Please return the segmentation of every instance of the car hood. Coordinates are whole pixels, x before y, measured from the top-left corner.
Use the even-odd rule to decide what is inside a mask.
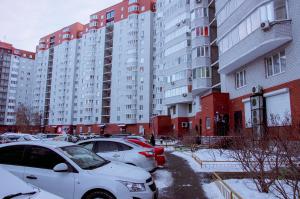
[[[143,169],[135,166],[125,164],[120,162],[116,162],[112,161],[106,165],[98,168],[94,170],[88,171],[91,175],[98,174],[105,175],[111,178],[111,177],[117,180],[134,182],[135,183],[145,183],[147,179],[151,177],[150,173]]]

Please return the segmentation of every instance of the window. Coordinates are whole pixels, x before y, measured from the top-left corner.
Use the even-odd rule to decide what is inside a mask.
[[[93,151],[94,143],[92,142],[84,142],[86,143],[81,143],[80,146],[82,146],[87,149],[91,151]]]
[[[4,147],[0,149],[0,164],[15,165],[22,165],[22,162],[24,150],[24,146],[7,146],[9,147]]]
[[[193,69],[193,79],[204,78],[211,78],[211,68],[209,67],[201,67]]]
[[[291,124],[291,112],[290,97],[290,93],[288,92],[284,92],[276,95],[270,95],[269,97],[267,92],[266,95],[266,111],[268,126],[278,126],[287,125]],[[280,106],[277,105],[280,104]]]
[[[246,70],[242,70],[242,71],[237,72],[235,76],[235,86],[238,90],[238,88],[242,88],[242,87],[246,86]]]
[[[205,45],[206,46],[201,46],[194,49],[193,50],[193,58],[202,57],[208,57],[210,56],[210,52],[209,48],[210,49],[208,45],[207,46]]]
[[[211,129],[211,118],[210,117],[206,117],[206,128],[207,130]]]
[[[197,27],[195,30],[194,36],[198,37],[199,36],[209,36],[209,27],[207,26],[200,26],[202,27]]]
[[[250,101],[246,101],[245,103],[244,101],[244,105],[245,119],[245,124],[246,128],[251,128],[252,126],[251,110],[251,106]]]
[[[117,143],[118,147],[118,151],[127,151],[132,149],[133,148],[125,144],[121,143]]]
[[[63,158],[53,151],[49,149],[41,147],[35,146],[30,146],[26,151],[24,160],[25,160],[24,166],[31,167],[43,169],[48,169],[52,170],[57,164],[64,163],[66,162]]]
[[[219,45],[220,55],[228,50],[245,38],[260,27],[260,24],[265,21],[269,21],[271,22],[275,20],[278,20],[287,19],[287,15],[286,0],[275,0],[273,1],[263,5],[255,10],[245,19],[236,27],[234,28],[221,39],[220,40],[218,44]],[[233,2],[233,0],[232,0],[229,2]],[[232,3],[227,3],[230,4]]]
[[[106,141],[100,141],[96,143],[95,150],[94,152],[97,153],[114,152],[117,152],[118,150],[118,146],[116,142]]]
[[[280,53],[277,53],[272,56],[265,58],[265,63],[266,77],[270,77],[281,73],[285,72],[286,68],[286,58],[285,51],[281,51]]]

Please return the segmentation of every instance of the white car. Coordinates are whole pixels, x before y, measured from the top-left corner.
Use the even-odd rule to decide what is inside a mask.
[[[30,134],[18,133],[6,133],[2,135],[2,136],[12,142],[29,141],[33,141],[40,140],[39,138],[35,136]]]
[[[92,151],[102,157],[108,160],[121,162],[135,166],[140,167],[150,172],[154,172],[156,168],[155,155],[153,150],[148,148],[144,148],[140,146],[130,142],[122,138],[99,138],[95,139],[83,141],[76,143]]]
[[[18,142],[0,145],[0,165],[15,175],[27,182],[35,186],[57,195],[65,199],[94,199],[98,198],[107,199],[131,199],[133,198],[148,199],[158,198],[158,191],[154,182],[150,174],[143,169],[117,162],[111,162],[100,157],[94,153],[80,146],[66,142],[42,141],[36,141],[34,142]]]
[[[29,199],[27,198],[36,199],[63,199],[60,197],[56,196],[41,189],[33,186],[23,181],[9,172],[4,169],[0,167],[0,175],[2,180],[0,180],[0,198],[5,199],[15,198],[22,199]]]

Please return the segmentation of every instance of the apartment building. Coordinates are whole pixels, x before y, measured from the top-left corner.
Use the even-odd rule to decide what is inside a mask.
[[[0,100],[0,125],[6,125],[4,126],[14,125],[16,122],[16,113],[19,106],[23,105],[29,109],[31,108],[32,92],[32,78],[34,65],[35,53],[22,50],[14,48],[12,44],[6,43],[0,41]]]
[[[180,135],[188,132],[193,129],[201,133],[201,124],[200,117],[202,106],[201,97],[209,93],[214,89],[220,89],[218,70],[218,49],[216,43],[217,31],[216,26],[214,1],[202,0],[171,0],[167,1],[159,0],[156,3],[156,11],[155,38],[156,42],[154,52],[156,55],[154,65],[155,77],[164,79],[160,85],[159,80],[154,82],[155,93],[153,95],[155,102],[154,107],[158,113],[168,115],[169,119],[162,116],[155,117],[156,131],[174,131]],[[161,89],[163,92],[162,100],[160,100],[160,93]],[[162,107],[158,103],[162,101]]]
[[[36,60],[35,74],[36,84],[34,90],[34,108],[42,114],[44,123],[47,131],[90,132],[119,131],[131,130],[142,133],[149,131],[152,112],[152,92],[153,38],[154,2],[143,0],[125,0],[120,3],[91,15],[89,23],[84,25],[79,23],[73,24],[40,39]]]
[[[227,93],[227,97],[222,96],[221,102],[225,108],[229,118],[229,126],[232,131],[238,132],[242,129],[246,129],[253,130],[259,134],[261,125],[267,124],[269,126],[280,126],[290,124],[295,124],[299,122],[299,84],[300,72],[298,67],[300,63],[299,52],[299,26],[300,20],[299,16],[300,2],[296,0],[271,0],[267,1],[255,0],[251,1],[239,0],[230,0],[224,1],[216,0],[216,13],[218,32],[219,60],[219,72],[221,75],[221,88],[223,93]]]

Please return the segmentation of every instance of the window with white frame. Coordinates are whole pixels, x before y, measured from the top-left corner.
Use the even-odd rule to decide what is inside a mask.
[[[210,55],[210,49],[209,51],[210,47],[207,45],[203,45],[205,46],[201,46],[194,49],[193,50],[192,54],[193,58],[202,57],[209,57]]]
[[[193,79],[204,78],[211,78],[211,68],[209,67],[201,67],[193,69]]]
[[[236,72],[235,77],[235,86],[238,90],[238,88],[242,88],[242,87],[246,86],[246,70],[241,70],[243,71]]]
[[[270,93],[271,94],[266,93],[266,114],[267,118],[268,126],[285,126],[291,124],[291,113],[290,94],[288,90],[289,89],[282,89],[282,92],[277,91],[273,91],[275,92],[274,94]],[[277,105],[280,104],[280,106]]]
[[[281,73],[285,72],[286,68],[286,58],[285,51],[281,51],[281,52],[275,54],[269,57],[265,58],[265,62],[266,76],[267,78]]]

